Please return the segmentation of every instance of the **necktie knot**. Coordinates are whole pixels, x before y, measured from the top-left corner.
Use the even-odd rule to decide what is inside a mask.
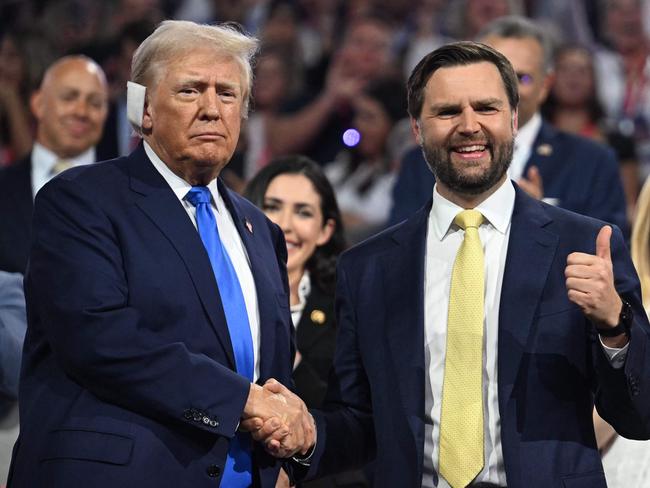
[[[72,167],[73,164],[72,161],[65,159],[59,159],[52,168],[51,172],[52,176],[55,176],[68,169]]]
[[[193,186],[186,195],[185,198],[188,201],[195,207],[200,204],[205,204],[210,202],[211,196],[209,189],[205,186]]]
[[[465,210],[458,213],[454,219],[454,223],[463,229],[472,228],[478,228],[482,224],[484,220],[484,216],[477,210],[472,209],[470,210]]]

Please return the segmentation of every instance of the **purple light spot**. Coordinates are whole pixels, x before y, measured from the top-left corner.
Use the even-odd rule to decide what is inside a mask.
[[[355,129],[347,129],[343,134],[342,139],[344,144],[349,147],[354,147],[359,143],[361,136],[359,132]]]

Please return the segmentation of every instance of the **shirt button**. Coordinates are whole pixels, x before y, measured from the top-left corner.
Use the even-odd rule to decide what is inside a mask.
[[[221,467],[217,465],[209,465],[206,471],[208,475],[209,476],[214,478],[220,476],[221,472]]]

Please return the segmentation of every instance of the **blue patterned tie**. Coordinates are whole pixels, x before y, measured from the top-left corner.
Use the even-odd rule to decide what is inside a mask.
[[[239,281],[232,263],[221,241],[216,221],[210,204],[211,196],[209,189],[204,186],[194,186],[185,197],[196,209],[196,220],[199,233],[209,257],[217,283],[233,348],[237,372],[253,382],[254,359],[252,338],[244,298]],[[249,434],[238,433],[231,441],[221,486],[230,488],[249,487],[252,482],[251,440]]]

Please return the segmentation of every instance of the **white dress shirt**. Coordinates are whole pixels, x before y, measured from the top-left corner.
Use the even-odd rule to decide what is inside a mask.
[[[428,222],[425,262],[425,304],[424,321],[426,382],[425,387],[425,433],[423,487],[449,488],[449,484],[440,475],[438,485],[434,484],[434,470],[438,473],[440,415],[446,350],[447,320],[452,268],[458,250],[464,238],[464,231],[452,223],[456,215],[463,209],[442,197],[434,186],[433,203]],[[498,320],[501,290],[509,237],[511,216],[514,205],[515,191],[511,181],[507,180],[493,194],[476,208],[486,219],[479,229],[479,234],[485,255],[485,318],[483,372],[485,463],[484,468],[478,476],[476,481],[487,481],[501,485],[506,484],[501,446],[497,388],[497,358]]]
[[[56,164],[59,160],[64,159],[71,163],[71,167],[84,165],[96,162],[95,146],[73,158],[60,158],[54,153],[36,141],[33,146],[31,156],[31,161],[32,167],[31,174],[32,194],[35,198],[36,193],[54,176],[53,171]]]
[[[447,333],[447,320],[452,268],[458,250],[464,238],[464,231],[453,223],[455,216],[464,209],[440,196],[435,186],[433,194],[433,202],[428,221],[426,244],[424,289],[425,293],[424,327],[426,380],[425,387],[425,442],[422,487],[450,488],[447,482],[441,475],[436,486],[434,472],[439,473],[439,435]],[[484,251],[485,275],[483,385],[484,433],[484,467],[474,482],[489,482],[503,486],[507,485],[501,444],[497,370],[498,358],[498,322],[503,276],[507,254],[511,220],[515,198],[515,191],[511,180],[506,180],[490,197],[476,207],[486,219],[479,229],[479,234]],[[628,345],[620,349],[607,347],[601,344],[614,369],[624,366]]]
[[[525,125],[519,128],[515,140],[513,155],[512,161],[508,171],[508,175],[512,180],[517,181],[522,177],[526,165],[532,153],[534,143],[541,128],[542,122],[541,116],[538,111]]]
[[[231,260],[240,283],[245,302],[252,337],[254,357],[254,383],[259,377],[260,317],[255,283],[252,272],[249,257],[230,213],[227,209],[224,201],[218,191],[216,178],[207,185],[212,195],[211,205],[217,224],[220,238]],[[186,195],[193,186],[178,176],[160,159],[148,144],[144,141],[144,148],[147,155],[156,169],[169,185],[183,206],[194,226],[196,227],[196,209],[191,203],[185,200]]]

